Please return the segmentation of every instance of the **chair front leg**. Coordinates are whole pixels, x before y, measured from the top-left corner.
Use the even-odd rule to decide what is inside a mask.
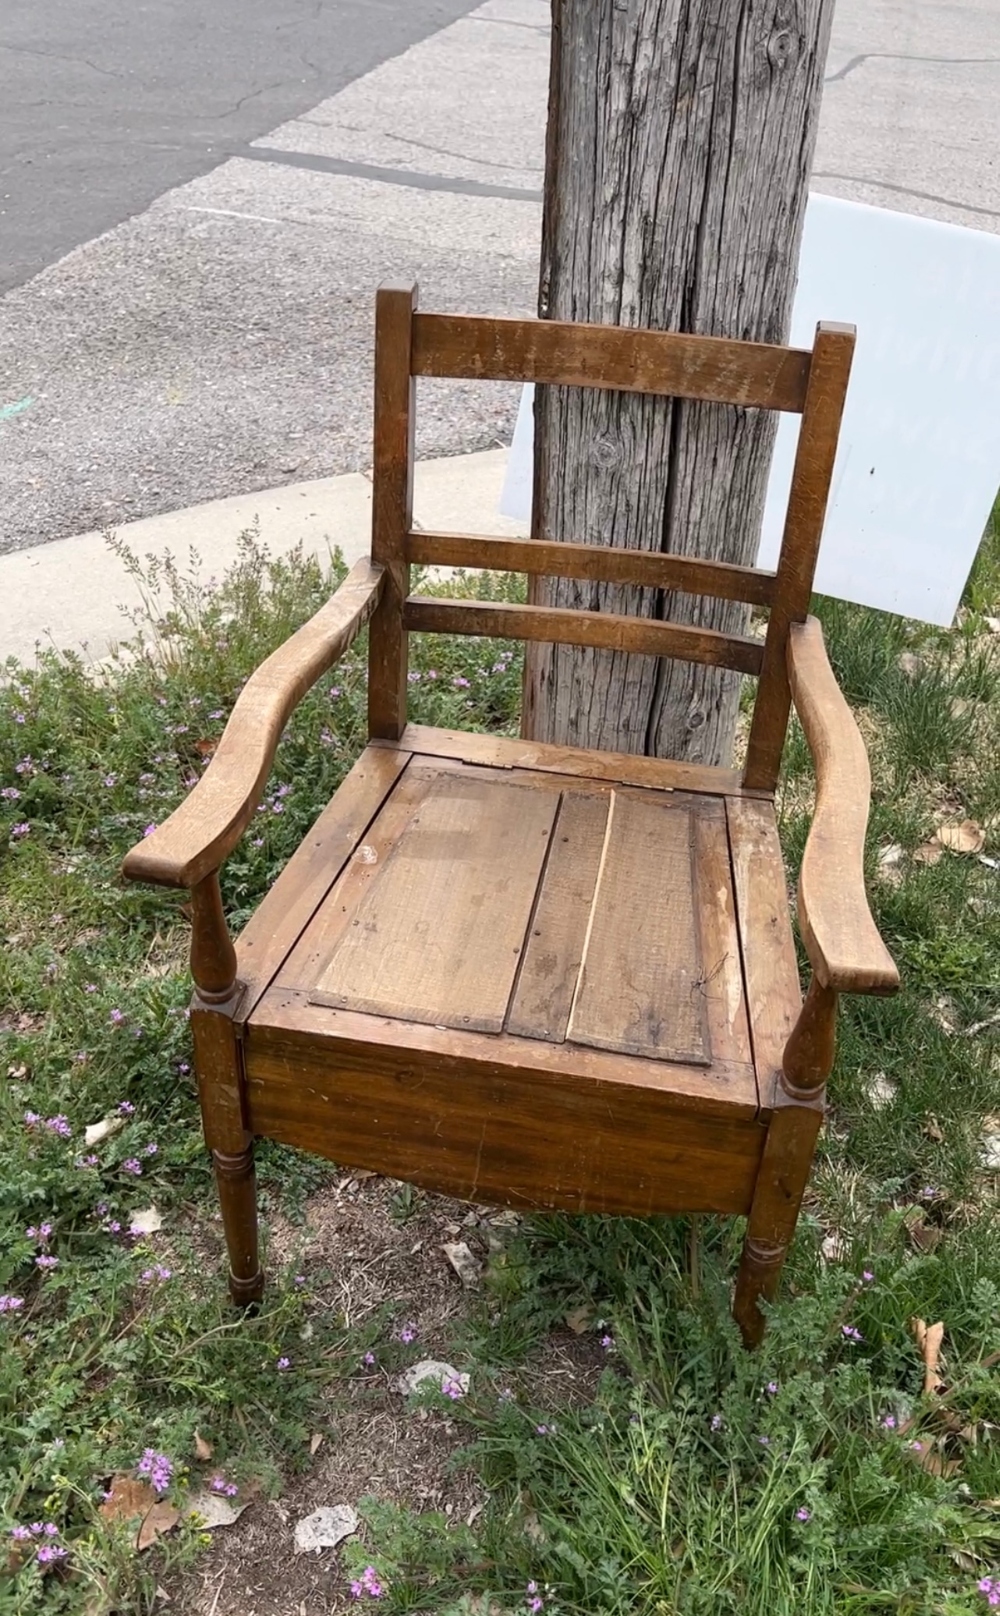
[[[758,1346],[765,1330],[765,1319],[758,1306],[759,1299],[773,1300],[795,1228],[825,1108],[825,1087],[834,1059],[837,993],[813,978],[801,1011],[784,1051],[782,1070],[756,1182],[735,1293],[734,1314],[748,1348]]]
[[[229,1289],[234,1303],[244,1306],[259,1300],[265,1283],[259,1260],[256,1186],[252,1134],[248,1128],[242,1051],[234,1019],[241,992],[236,976],[236,958],[223,913],[217,874],[213,872],[191,889],[192,915],[191,965],[195,986],[191,1023],[205,1139],[212,1156],[230,1264]]]

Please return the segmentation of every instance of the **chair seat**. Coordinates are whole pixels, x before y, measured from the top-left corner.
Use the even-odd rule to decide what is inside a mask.
[[[748,1210],[781,1050],[801,1004],[781,858],[770,798],[741,793],[732,773],[410,726],[399,744],[371,744],[237,941],[250,1124],[255,1132],[471,1199],[600,1211]]]

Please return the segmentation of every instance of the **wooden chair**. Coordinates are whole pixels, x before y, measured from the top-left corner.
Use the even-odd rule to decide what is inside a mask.
[[[749,1217],[734,1310],[748,1344],[764,1331],[757,1299],[774,1295],[810,1169],[832,1059],[839,992],[891,993],[899,978],[868,911],[862,868],[871,779],[862,739],[827,663],[820,626],[807,612],[854,344],[852,328],[821,324],[812,351],[641,330],[418,313],[414,289],[383,288],[377,298],[372,559],[360,561],[324,608],[256,671],[239,697],[209,769],[175,813],[126,857],[126,877],[189,889],[192,909],[193,1037],[206,1140],[213,1157],[237,1303],[261,1296],[253,1149],[256,1134],[477,1202],[622,1214],[715,1212]],[[411,523],[415,376],[490,378],[630,390],[802,413],[782,554],[774,572],[667,554],[597,546],[415,532]],[[760,676],[743,772],[414,726],[406,721],[408,631],[521,637],[692,659]],[[234,945],[227,932],[216,873],[251,821],[291,709],[369,622],[369,745]],[[410,563],[513,570],[716,596],[770,608],[765,640],[597,612],[411,596]],[[802,1003],[773,801],[791,699],[815,757],[818,799],[800,875],[797,913],[813,976]]]

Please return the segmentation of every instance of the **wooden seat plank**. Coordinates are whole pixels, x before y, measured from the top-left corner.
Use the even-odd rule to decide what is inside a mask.
[[[479,780],[451,774],[437,776],[353,913],[311,996],[317,1003],[437,1025],[496,1032],[502,1029],[558,804],[558,797],[508,779]]]

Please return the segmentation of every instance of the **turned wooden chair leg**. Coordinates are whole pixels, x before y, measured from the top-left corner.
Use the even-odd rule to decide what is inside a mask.
[[[773,1301],[811,1168],[817,1136],[823,1119],[825,1086],[833,1063],[837,993],[813,979],[784,1053],[782,1072],[757,1178],[735,1292],[734,1314],[748,1348],[759,1344],[766,1325],[757,1303],[761,1298]]]
[[[205,1138],[212,1156],[230,1264],[229,1289],[234,1302],[244,1306],[260,1300],[264,1279],[259,1260],[256,1187],[252,1136],[246,1122],[245,1083],[240,1046],[233,1017],[241,992],[236,976],[236,955],[225,923],[217,877],[214,872],[192,889],[192,935],[191,962],[196,991],[190,1016]]]

